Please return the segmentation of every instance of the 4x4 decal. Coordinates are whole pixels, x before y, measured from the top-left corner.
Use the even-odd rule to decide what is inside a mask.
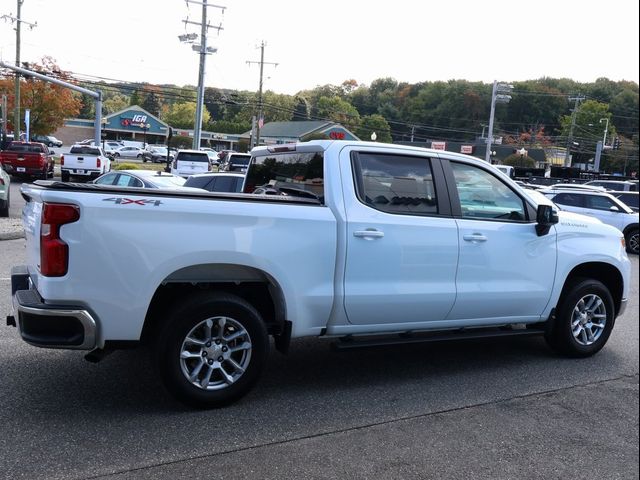
[[[103,199],[103,201],[109,201],[113,202],[118,205],[124,205],[131,204],[144,206],[145,205],[151,204],[154,206],[158,206],[162,204],[161,200],[144,199],[140,199],[136,200],[137,199],[121,198],[112,197],[110,198]]]

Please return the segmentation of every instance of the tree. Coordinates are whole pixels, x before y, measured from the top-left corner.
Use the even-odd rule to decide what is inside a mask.
[[[103,101],[103,110],[106,115],[111,114],[123,110],[129,106],[129,100],[123,95],[117,94]]]
[[[80,96],[68,88],[32,78],[21,79],[21,97],[20,102],[21,112],[24,116],[25,109],[30,109],[30,131],[34,134],[48,134],[63,126],[65,118],[77,117],[80,111],[81,103]],[[31,69],[46,75],[51,75],[55,74],[56,78],[69,82],[72,80],[68,72],[61,71],[52,57],[43,57],[39,64],[30,65]],[[0,80],[0,93],[8,95],[8,109],[12,111],[14,98],[14,78],[5,77]],[[9,126],[13,129],[11,118],[7,118]]]
[[[348,102],[337,97],[320,97],[315,107],[315,115],[312,116],[325,120],[330,120],[334,122],[339,123],[348,128],[355,130],[360,122],[360,117],[358,111]]]
[[[145,110],[153,115],[158,116],[160,113],[161,106],[157,94],[152,89],[145,97],[140,106]]]
[[[378,114],[374,114],[369,116],[365,116],[361,118],[361,123],[355,133],[361,140],[369,140],[372,133],[375,132],[377,137],[378,142],[388,143],[392,142],[391,130],[389,125],[385,118]]]
[[[299,96],[295,96],[295,105],[292,120],[295,121],[302,121],[309,120],[309,109],[310,111],[309,105],[305,97]]]
[[[507,156],[503,161],[504,166],[505,165],[532,168],[536,166],[535,160],[528,156],[528,155],[523,157],[518,153]]]
[[[132,93],[129,100],[129,106],[140,106],[141,100],[140,94],[139,93],[137,89],[132,91]]]
[[[171,126],[176,128],[187,129],[193,129],[195,124],[196,112],[196,104],[189,102],[177,103],[169,107],[166,113],[163,114],[162,120]],[[202,122],[203,126],[209,122],[210,118],[209,112],[204,108],[202,118]]]

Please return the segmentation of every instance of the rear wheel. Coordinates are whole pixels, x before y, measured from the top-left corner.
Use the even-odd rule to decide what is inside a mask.
[[[64,171],[62,171],[61,174],[61,181],[64,182],[69,182],[70,178],[70,174],[68,172]]]
[[[550,346],[559,353],[572,357],[586,357],[594,354],[604,347],[611,333],[614,322],[614,305],[612,297],[606,286],[597,280],[591,279],[579,278],[574,280],[561,299],[558,305],[555,322],[552,329],[547,333],[546,338]]]
[[[258,380],[267,358],[269,343],[266,328],[259,313],[247,302],[238,296],[222,293],[202,292],[191,296],[168,315],[166,324],[157,339],[156,346],[157,361],[163,381],[167,389],[179,400],[189,405],[208,408],[224,406],[237,400],[246,394]]]
[[[627,251],[630,253],[639,254],[639,229],[633,229],[625,234],[625,239]]]

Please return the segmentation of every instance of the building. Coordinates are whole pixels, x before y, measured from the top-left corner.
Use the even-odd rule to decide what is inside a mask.
[[[357,136],[341,125],[337,123],[329,121],[282,121],[280,122],[270,122],[265,124],[260,130],[260,144],[268,145],[298,142],[308,137],[333,139],[340,140],[360,140]],[[249,131],[239,136],[251,144],[252,131]]]
[[[135,141],[148,144],[165,144],[170,126],[157,117],[138,106],[132,106],[108,115],[103,118],[103,139]],[[65,144],[72,144],[87,139],[94,139],[94,119],[66,119],[63,126],[53,134]],[[201,135],[201,146],[213,148],[217,150],[236,149],[240,136],[236,135],[203,131]],[[193,138],[193,130],[179,129],[173,129],[173,135]]]

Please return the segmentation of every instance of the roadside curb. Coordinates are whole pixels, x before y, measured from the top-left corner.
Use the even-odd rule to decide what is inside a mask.
[[[0,241],[7,240],[13,240],[22,238],[26,238],[25,237],[24,231],[20,231],[18,232],[17,232],[0,233]]]

